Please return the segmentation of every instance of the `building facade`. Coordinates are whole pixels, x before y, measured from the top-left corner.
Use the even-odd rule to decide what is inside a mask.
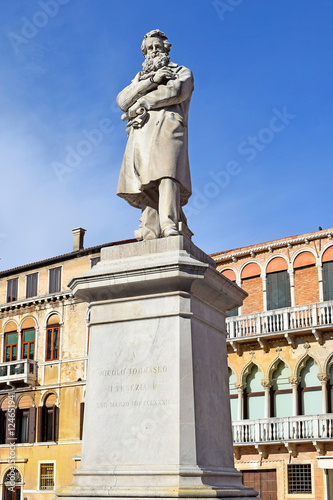
[[[306,498],[329,500],[333,497],[333,230],[331,229],[213,254],[218,270],[249,293],[241,308],[230,312],[227,320],[230,399],[233,422],[235,464],[243,473],[244,483],[259,490],[263,500],[298,500]],[[67,254],[0,273],[0,486],[4,500],[38,500],[54,496],[54,490],[72,483],[72,473],[80,462],[86,374],[89,343],[89,306],[73,297],[67,286],[72,277],[82,273],[98,263],[102,246],[84,249],[83,242],[84,230],[79,228],[74,231],[73,251]]]
[[[218,253],[213,255],[219,271],[249,293],[242,307],[228,313],[227,328],[230,398],[233,423],[235,464],[243,473],[244,483],[259,490],[263,500],[276,500],[313,498],[317,500],[333,500],[333,252],[333,229],[329,229]]]
[[[0,272],[0,481],[1,495],[4,500],[42,499],[54,497],[55,489],[72,483],[72,474],[80,460],[87,358],[89,345],[89,309],[85,303],[74,298],[67,284],[73,276],[83,273],[100,261],[101,246],[83,249],[84,229],[73,230],[74,238],[73,252],[43,261]]]

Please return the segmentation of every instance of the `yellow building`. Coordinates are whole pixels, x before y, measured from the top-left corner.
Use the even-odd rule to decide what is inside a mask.
[[[87,270],[98,262],[101,248],[111,244],[83,249],[84,229],[73,230],[74,240],[73,252],[6,271],[0,272],[0,329],[1,335],[0,386],[0,480],[4,500],[53,498],[55,489],[72,483],[72,472],[76,468],[81,452],[81,437],[84,407],[84,396],[89,338],[89,312],[87,304],[74,299],[67,285],[72,277]]]
[[[259,490],[262,500],[276,500],[312,498],[318,500],[333,500],[333,252],[333,228],[313,233],[290,237],[213,254],[217,267],[224,275],[247,291],[248,296],[239,310],[230,311],[227,319],[230,396],[233,424],[235,462],[238,469],[243,472],[243,483]]]

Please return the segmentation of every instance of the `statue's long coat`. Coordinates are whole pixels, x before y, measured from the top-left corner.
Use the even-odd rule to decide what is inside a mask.
[[[189,106],[193,89],[193,76],[189,69],[170,62],[168,67],[174,72],[174,79],[168,80],[166,84],[155,85],[148,80],[140,80],[140,73],[136,75],[132,83],[121,92],[117,98],[118,105],[126,113],[132,105],[138,102],[148,109],[148,119],[141,128],[130,127],[118,183],[117,194],[124,199],[134,207],[141,208],[141,191],[152,182],[167,177],[174,179],[180,183],[181,205],[185,205],[191,195],[191,184],[188,153],[188,132],[187,127]]]

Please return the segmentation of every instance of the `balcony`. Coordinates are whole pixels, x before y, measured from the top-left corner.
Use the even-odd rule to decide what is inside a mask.
[[[8,389],[8,386],[24,387],[25,386],[35,386],[37,382],[37,361],[32,360],[28,359],[13,361],[12,362],[0,363],[0,390],[6,388]]]
[[[234,446],[247,446],[252,445],[260,449],[260,445],[279,444],[283,444],[289,449],[294,445],[307,442],[311,442],[318,451],[322,450],[325,442],[333,439],[333,413],[329,414],[276,418],[272,418],[249,420],[233,421],[233,434]]]
[[[322,343],[322,332],[326,329],[333,327],[333,300],[319,303],[285,308],[246,315],[227,318],[226,322],[228,335],[227,339],[231,344],[235,341],[240,340],[246,341],[250,337],[285,337],[289,344],[293,344],[293,333],[303,333],[307,332],[312,333],[320,344]]]

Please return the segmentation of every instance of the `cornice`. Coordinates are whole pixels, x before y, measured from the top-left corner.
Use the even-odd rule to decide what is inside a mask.
[[[47,303],[65,300],[73,298],[73,293],[69,290],[64,292],[53,294],[49,294],[42,296],[30,298],[18,301],[0,304],[0,314],[5,312],[32,306],[38,306]]]
[[[224,255],[216,256],[211,256],[217,263],[230,260],[235,261],[240,257],[243,257],[249,254],[252,258],[256,253],[264,252],[266,251],[271,252],[275,249],[286,247],[302,243],[308,244],[310,240],[311,241],[319,239],[327,238],[332,239],[333,235],[333,232],[329,231],[323,233],[313,233],[313,234],[286,240],[281,240],[263,245],[255,247],[256,246],[251,246],[248,248],[241,251],[231,252]]]

